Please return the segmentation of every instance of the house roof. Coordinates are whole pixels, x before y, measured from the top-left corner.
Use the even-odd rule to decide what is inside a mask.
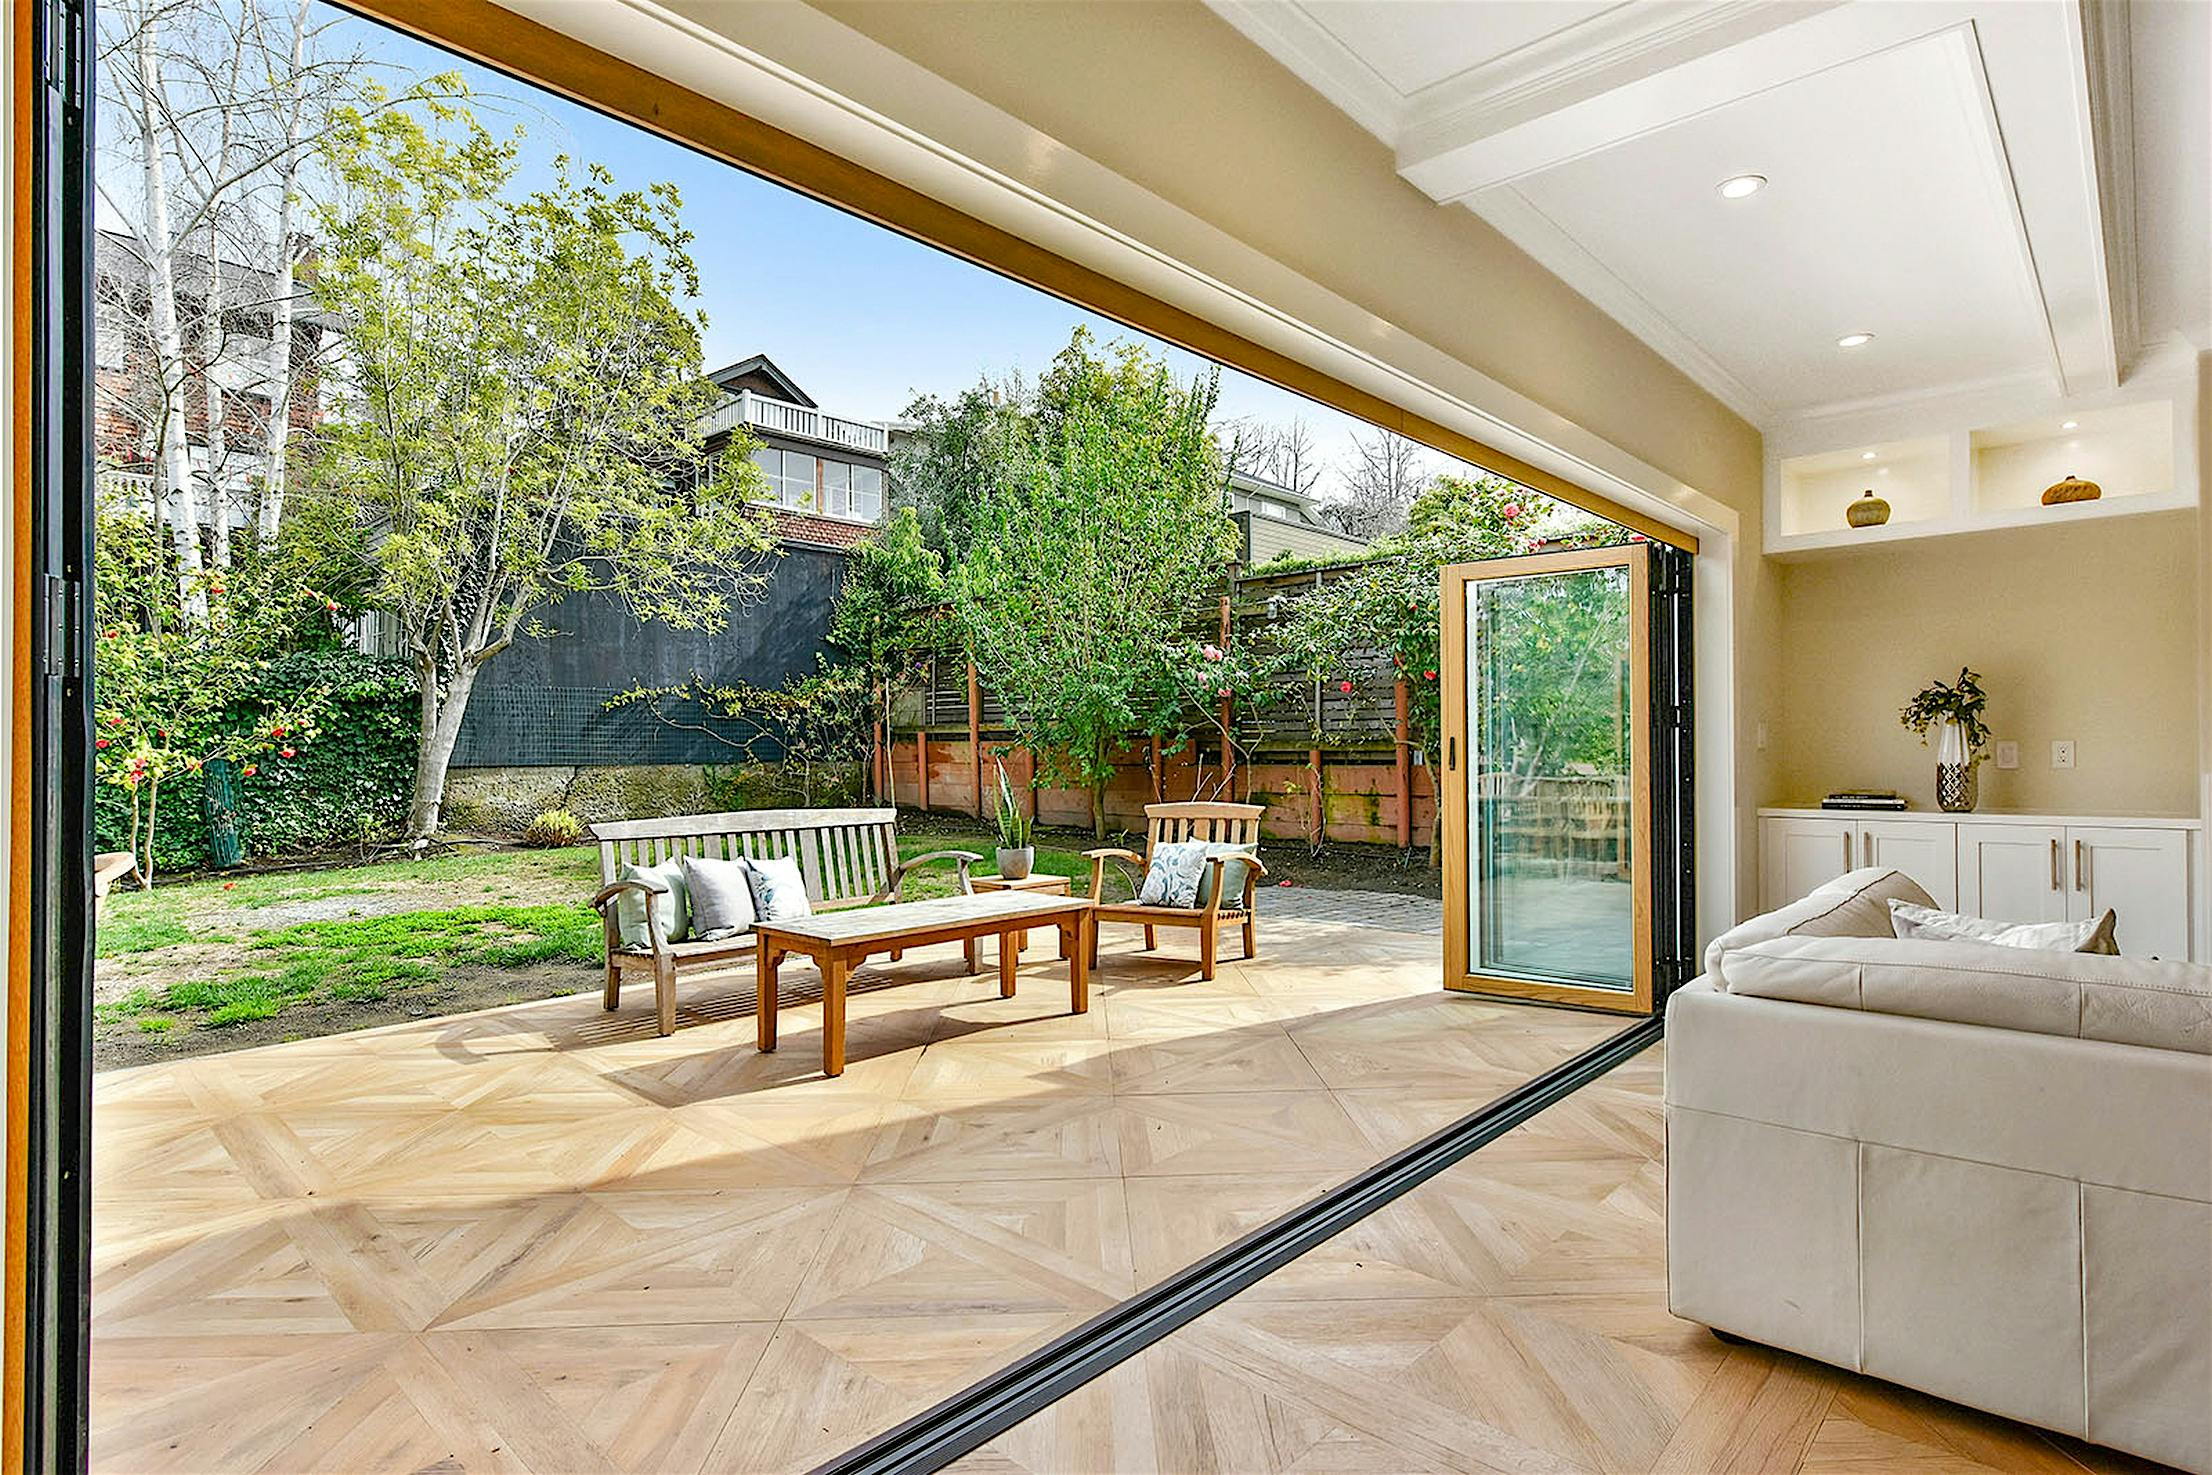
[[[781,541],[840,551],[845,551],[867,538],[876,529],[870,525],[821,516],[793,509],[772,508],[773,534]]]
[[[782,398],[810,409],[819,409],[817,402],[808,395],[765,354],[757,354],[710,373],[707,378],[726,389],[735,380],[757,375],[775,385]]]
[[[1261,495],[1308,509],[1318,506],[1318,498],[1240,468],[1229,472],[1228,482],[1233,490]]]

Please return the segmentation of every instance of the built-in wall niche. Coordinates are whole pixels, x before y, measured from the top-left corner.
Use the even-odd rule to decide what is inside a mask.
[[[2074,503],[2044,508],[2040,501],[2046,489],[2066,478],[2077,477],[2099,484],[2102,503],[2125,499],[2169,497],[2174,487],[2173,406],[2163,400],[2051,415],[1971,433],[1971,507],[1978,514],[2004,514],[2033,509],[2037,515],[2066,515],[2079,509],[2101,510],[2096,503]]]
[[[1784,459],[1779,467],[1779,532],[1783,537],[1850,536],[1894,536],[1918,524],[1934,524],[1952,515],[1953,494],[1948,438],[1940,436],[1875,444]],[[1890,506],[1887,522],[1878,528],[1853,528],[1848,509],[1869,490]]]

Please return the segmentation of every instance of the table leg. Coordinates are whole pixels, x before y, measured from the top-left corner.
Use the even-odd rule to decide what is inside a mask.
[[[823,1071],[828,1076],[840,1076],[845,1070],[846,1040],[845,1018],[846,985],[851,963],[833,951],[823,965],[824,998]]]
[[[1063,932],[1063,953],[1069,964],[1072,1013],[1081,1014],[1088,1011],[1090,962],[1095,936],[1095,917],[1087,908],[1074,917],[1074,937],[1069,940]]]
[[[964,940],[963,944],[967,976],[973,976],[981,971],[978,965],[978,940],[972,937]]]
[[[1001,998],[1012,998],[1016,995],[1017,970],[1019,959],[1019,947],[1014,933],[1001,933],[998,938],[999,946],[999,980]]]
[[[777,1003],[778,971],[782,954],[780,950],[763,944],[757,952],[756,1014],[757,1046],[761,1052],[774,1052],[777,1042]]]

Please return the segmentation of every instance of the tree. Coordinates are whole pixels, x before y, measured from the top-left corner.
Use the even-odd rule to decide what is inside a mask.
[[[327,45],[331,21],[316,22],[308,0],[121,0],[101,11],[102,168],[96,172],[104,220],[121,228],[102,240],[99,277],[101,332],[120,352],[128,372],[101,376],[95,388],[103,409],[134,425],[153,472],[145,513],[167,529],[183,618],[205,619],[203,567],[229,567],[234,514],[248,512],[262,544],[274,543],[288,476],[293,385],[322,367],[303,356],[311,341],[296,331],[297,271],[308,244],[297,223],[312,164],[329,127],[348,108],[404,108],[461,91],[452,73],[428,78],[393,96],[369,86],[367,52]],[[195,464],[191,440],[196,423],[203,459]],[[237,503],[251,486],[256,505]]]
[[[1031,433],[1028,410],[1029,388],[1019,375],[1011,375],[1000,381],[987,377],[948,399],[926,394],[916,397],[903,412],[912,429],[892,451],[889,470],[892,503],[915,512],[925,544],[956,566],[974,539],[974,505],[1019,461],[1019,450]]]
[[[714,393],[701,374],[700,316],[678,304],[699,290],[674,188],[618,191],[606,169],[556,160],[551,184],[519,199],[504,195],[513,155],[460,111],[445,109],[441,131],[397,110],[354,116],[330,146],[338,187],[315,215],[329,248],[316,276],[320,305],[346,320],[355,401],[324,435],[313,495],[348,506],[354,539],[333,549],[370,566],[376,601],[392,613],[421,683],[420,745],[407,833],[417,840],[434,832],[450,758],[481,668],[518,640],[541,632],[532,616],[567,596],[611,596],[641,620],[711,632],[762,591],[772,550],[764,482],[741,435],[709,465],[695,427]]]
[[[1422,448],[1415,442],[1390,430],[1377,430],[1371,435],[1352,435],[1353,459],[1343,470],[1344,491],[1324,508],[1324,515],[1345,534],[1371,542],[1396,535],[1405,528],[1410,508],[1430,481]]]
[[[1027,436],[1000,447],[1007,459],[993,466],[974,499],[974,540],[952,576],[953,604],[981,676],[999,695],[1025,745],[1091,795],[1095,832],[1104,834],[1104,795],[1115,750],[1128,734],[1144,731],[1177,687],[1184,637],[1235,550],[1234,527],[1222,502],[1222,455],[1208,424],[1219,394],[1217,374],[1181,384],[1164,360],[1127,341],[1095,349],[1087,331],[1079,328],[1027,402]]]

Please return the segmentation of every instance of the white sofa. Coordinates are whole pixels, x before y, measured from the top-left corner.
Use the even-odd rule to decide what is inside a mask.
[[[1793,906],[1746,923],[1713,943],[1703,975],[1669,1000],[1666,1068],[1668,1269],[1671,1310],[1715,1329],[2109,1446],[2212,1475],[2212,967],[1890,936],[1886,898],[1928,899],[1898,871],[1853,871]]]

